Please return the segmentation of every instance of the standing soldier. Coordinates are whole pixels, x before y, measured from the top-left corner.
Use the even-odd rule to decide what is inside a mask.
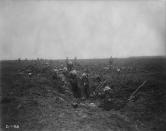
[[[78,86],[78,82],[77,71],[75,70],[73,70],[69,72],[69,81],[71,85],[71,89],[75,98],[79,98],[81,95],[80,94],[80,90]]]
[[[73,65],[72,61],[68,59],[68,56],[66,59],[66,63],[67,69],[69,72],[73,69]]]
[[[18,62],[21,62],[21,58],[18,58]]]
[[[88,74],[87,73],[83,73],[81,77],[81,79],[83,87],[83,93],[84,97],[88,98],[90,93],[89,92],[89,85]]]
[[[74,57],[74,66],[77,66],[77,57]]]
[[[73,65],[72,61],[69,61],[67,65],[68,72],[69,70],[70,72],[73,68]]]
[[[113,65],[113,60],[112,55],[109,59],[109,66],[111,70]]]
[[[53,69],[54,73],[53,71],[53,76],[51,77],[55,80],[56,79],[58,79],[58,74],[59,72],[57,68]]]

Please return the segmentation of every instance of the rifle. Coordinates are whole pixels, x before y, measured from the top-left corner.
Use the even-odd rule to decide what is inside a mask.
[[[129,98],[128,101],[130,101],[134,98],[135,98],[136,95],[139,90],[144,86],[147,81],[148,80],[145,81],[132,93]]]
[[[107,81],[106,79],[105,81],[101,82],[97,87],[94,92],[96,92],[96,90],[102,87]]]

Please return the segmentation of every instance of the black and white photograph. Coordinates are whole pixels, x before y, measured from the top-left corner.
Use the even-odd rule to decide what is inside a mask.
[[[166,0],[28,0],[0,0],[0,131],[101,131],[166,131]]]

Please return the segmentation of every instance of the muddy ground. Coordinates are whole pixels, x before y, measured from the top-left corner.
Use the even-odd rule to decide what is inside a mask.
[[[76,100],[73,96],[69,86],[64,84],[61,80],[55,79],[53,70],[55,67],[60,67],[66,61],[62,60],[38,60],[6,61],[1,61],[0,68],[1,68],[0,77],[0,85],[1,89],[0,96],[0,106],[1,112],[0,116],[1,120],[0,124],[1,126],[1,130],[19,130],[32,131],[41,130],[45,131],[49,130],[54,131],[126,131],[166,131],[166,80],[165,82],[166,74],[166,58],[162,58],[158,57],[154,58],[139,58],[115,59],[113,61],[114,68],[115,67],[121,68],[120,72],[115,71],[117,69],[107,70],[104,67],[108,66],[108,59],[78,60],[78,64],[74,67],[81,73],[85,70],[89,72],[89,76],[91,95],[98,84],[95,79],[98,75],[101,77],[102,81],[107,80],[113,92],[111,96],[111,102],[106,100],[102,95],[97,95],[85,100]],[[147,79],[147,83],[141,89],[132,101],[127,101],[133,91]],[[72,103],[77,101],[78,103],[77,107],[73,106]]]

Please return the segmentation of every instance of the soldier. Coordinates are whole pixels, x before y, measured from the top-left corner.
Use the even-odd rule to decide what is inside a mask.
[[[81,94],[80,95],[80,90],[78,86],[78,82],[77,71],[75,70],[73,70],[69,72],[69,81],[71,85],[71,89],[75,98],[80,98]]]
[[[75,57],[74,60],[74,66],[77,66],[77,57]]]
[[[73,68],[73,64],[72,61],[67,58],[66,61],[67,70],[70,72]]]
[[[67,67],[64,67],[62,72],[66,77],[68,73]]]
[[[53,69],[53,72],[54,70],[52,78],[54,79],[58,79],[58,76],[59,72],[57,68]]]
[[[109,69],[112,69],[113,65],[113,60],[112,55],[109,59]]]
[[[108,85],[106,86],[105,86],[103,90],[105,94],[110,94],[112,90]]]
[[[72,61],[69,61],[67,65],[68,72],[69,70],[70,72],[73,68],[73,65]]]
[[[18,58],[18,62],[21,62],[21,58]]]
[[[106,102],[110,102],[112,97],[112,90],[110,86],[106,85],[103,90],[104,92],[104,101]]]
[[[83,87],[83,93],[84,97],[88,98],[90,93],[89,92],[89,85],[88,74],[87,73],[83,73],[81,77],[81,79]]]

